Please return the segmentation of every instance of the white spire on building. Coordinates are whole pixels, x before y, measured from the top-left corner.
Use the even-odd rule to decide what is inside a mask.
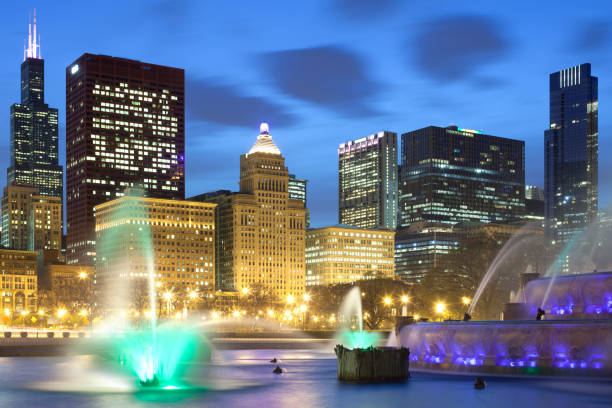
[[[34,15],[33,24],[29,21],[28,28],[28,33],[27,44],[24,44],[24,61],[29,58],[33,58],[40,59],[41,57],[40,40],[40,36],[37,37],[37,28],[36,15],[36,11],[34,8]]]
[[[257,138],[256,142],[250,150],[248,154],[259,153],[265,153],[272,154],[281,155],[280,151],[273,141],[271,136],[269,133],[269,125],[265,122],[260,123],[260,134]]]

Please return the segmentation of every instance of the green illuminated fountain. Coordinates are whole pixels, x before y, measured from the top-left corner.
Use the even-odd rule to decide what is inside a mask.
[[[143,387],[154,387],[168,390],[181,388],[180,378],[182,377],[186,364],[196,359],[200,339],[196,331],[181,325],[170,324],[159,326],[156,331],[152,329],[136,332],[131,332],[116,341],[116,349],[119,354],[119,360],[120,364],[134,374],[138,379],[139,385]]]
[[[100,265],[99,272],[105,295],[100,301],[108,316],[118,314],[119,329],[111,330],[106,345],[111,352],[112,359],[118,361],[122,369],[126,369],[136,376],[139,386],[144,388],[171,390],[185,388],[180,380],[188,363],[195,361],[199,351],[207,351],[201,346],[206,343],[194,325],[186,321],[158,324],[155,254],[152,243],[151,228],[145,213],[146,209],[142,202],[142,191],[131,190],[121,199],[129,202],[113,215],[113,228],[101,229],[97,247],[97,253]],[[134,308],[134,304],[140,304],[140,299],[146,300],[148,310],[138,315],[146,315],[138,322],[144,324],[126,325],[126,312]],[[133,275],[130,264],[146,264],[146,272]]]
[[[340,315],[350,324],[345,323],[343,328],[341,329],[336,337],[337,342],[351,349],[364,349],[376,346],[379,340],[379,334],[363,330],[362,306],[361,299],[361,291],[358,287],[354,287],[347,294],[340,308]],[[350,321],[357,320],[356,329],[351,329]]]
[[[379,337],[377,333],[368,332],[363,330],[361,291],[358,287],[354,287],[346,296],[341,306],[340,313],[345,322],[345,328],[341,329],[337,336],[337,344],[334,350],[337,358],[338,366],[337,372],[338,380],[345,382],[386,382],[403,381],[409,378],[409,350],[405,348],[383,347],[378,347]],[[354,326],[349,323],[356,319],[358,330],[350,330],[347,326],[346,321],[349,327]]]

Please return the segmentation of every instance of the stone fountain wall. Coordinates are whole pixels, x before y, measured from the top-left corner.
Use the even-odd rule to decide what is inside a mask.
[[[538,307],[542,306],[546,311],[545,319],[591,319],[612,318],[612,272],[593,273],[559,276],[554,279],[547,278],[532,280],[525,285],[525,301],[530,315],[535,316]],[[550,292],[545,300],[547,290],[550,285]]]
[[[398,346],[410,348],[410,364],[412,369],[460,372],[489,373],[495,374],[587,376],[608,377],[612,376],[612,320],[558,321],[535,321],[529,321],[416,323],[402,327],[398,335]]]

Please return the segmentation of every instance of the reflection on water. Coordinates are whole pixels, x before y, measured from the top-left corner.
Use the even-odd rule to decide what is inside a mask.
[[[612,404],[612,385],[607,382],[487,378],[487,388],[481,391],[473,390],[473,377],[440,376],[417,373],[405,384],[350,385],[337,383],[336,378],[336,362],[330,350],[227,350],[214,353],[210,369],[194,365],[190,384],[207,384],[206,388],[157,392],[137,391],[133,378],[122,377],[97,365],[92,357],[6,358],[0,360],[0,375],[3,380],[0,386],[0,401],[2,406],[89,407],[110,407],[114,408],[152,406],[163,406],[169,402],[181,407],[252,406],[260,408],[279,407],[369,407],[373,406],[450,407],[478,407],[493,406],[497,408],[523,406],[582,407],[603,407]],[[276,357],[287,373],[280,375],[272,374],[273,365],[268,361]]]

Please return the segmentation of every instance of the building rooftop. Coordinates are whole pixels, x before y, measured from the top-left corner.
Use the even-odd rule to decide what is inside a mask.
[[[259,153],[263,153],[281,155],[280,151],[273,141],[272,137],[269,133],[269,127],[267,123],[263,122],[260,126],[260,133],[254,145],[250,150],[248,154]]]

